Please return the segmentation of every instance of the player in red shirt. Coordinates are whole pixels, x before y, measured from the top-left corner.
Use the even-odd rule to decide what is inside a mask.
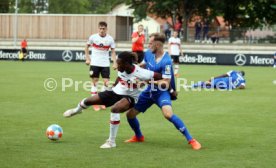
[[[24,38],[21,42],[21,54],[23,54],[23,57],[19,58],[22,59],[23,62],[24,59],[27,55],[27,46],[28,46],[26,38],[25,40]]]
[[[144,50],[143,52],[144,48],[145,38],[143,25],[139,25],[138,27],[138,31],[137,32],[133,32],[132,37],[132,51],[136,53],[138,56],[138,63],[142,62],[142,61],[144,57]]]

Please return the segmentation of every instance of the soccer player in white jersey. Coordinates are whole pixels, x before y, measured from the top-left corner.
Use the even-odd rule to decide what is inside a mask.
[[[144,69],[138,66],[133,64],[135,57],[133,53],[127,52],[123,52],[118,55],[117,63],[118,67],[118,77],[116,81],[115,85],[111,90],[107,90],[99,93],[94,96],[89,97],[84,99],[78,104],[76,108],[70,109],[63,113],[63,117],[70,117],[75,115],[81,113],[83,109],[87,109],[89,106],[97,104],[104,105],[108,107],[111,106],[110,130],[110,134],[108,140],[100,148],[109,148],[116,147],[115,141],[118,129],[120,122],[120,113],[124,112],[133,107],[137,101],[138,97],[142,90],[141,90],[139,81],[145,81],[153,79],[158,80],[162,78],[162,76],[160,73],[156,73],[152,71]]]
[[[91,91],[91,96],[93,96],[97,94],[97,85],[99,81],[99,78],[100,74],[103,79],[104,85],[105,86],[101,89],[103,90],[108,87],[108,84],[110,76],[110,64],[109,53],[109,49],[111,49],[111,58],[114,64],[113,63],[113,68],[116,69],[116,61],[115,44],[114,40],[111,36],[107,34],[107,23],[102,21],[98,23],[98,26],[99,32],[90,36],[87,42],[87,44],[85,48],[86,64],[91,66],[90,67],[90,77],[92,78]],[[95,111],[99,111],[101,106],[102,110],[107,108],[104,106],[94,105],[93,107]],[[91,56],[89,53],[89,47],[91,47]]]
[[[174,74],[177,78],[179,75],[178,73],[179,69],[179,56],[182,55],[183,55],[181,45],[181,41],[179,37],[178,39],[178,33],[179,32],[175,31],[173,32],[173,36],[169,38],[169,42],[168,40],[169,46],[169,53],[173,60],[174,66]]]

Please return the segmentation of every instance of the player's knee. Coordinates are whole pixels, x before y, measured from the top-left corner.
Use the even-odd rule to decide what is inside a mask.
[[[162,109],[163,115],[166,119],[170,119],[171,118],[173,114],[172,109],[170,106],[163,106]]]
[[[111,112],[114,113],[120,113],[120,108],[116,106],[114,106],[111,108]]]
[[[170,115],[170,113],[166,113],[162,115],[164,116],[164,119],[165,117],[168,121],[172,116],[172,112]]]
[[[135,111],[131,110],[127,112],[126,115],[128,119],[132,119],[136,117],[137,113],[136,115]]]

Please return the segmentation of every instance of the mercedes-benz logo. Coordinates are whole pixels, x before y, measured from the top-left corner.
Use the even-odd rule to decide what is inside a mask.
[[[237,54],[234,59],[236,64],[237,65],[242,66],[246,64],[246,60],[247,60],[245,55],[243,54]]]
[[[73,59],[73,55],[72,51],[68,50],[64,50],[62,54],[62,59],[67,62],[71,61]]]

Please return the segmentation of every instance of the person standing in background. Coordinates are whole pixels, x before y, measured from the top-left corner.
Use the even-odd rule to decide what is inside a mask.
[[[168,40],[171,36],[171,32],[169,23],[166,21],[165,24],[164,23],[162,29],[163,27],[163,31],[166,37],[166,41],[168,41]]]
[[[97,87],[98,83],[100,74],[103,79],[104,85],[102,88],[102,91],[107,89],[108,87],[110,75],[110,63],[109,50],[111,50],[111,58],[113,62],[113,68],[116,69],[117,67],[116,61],[115,44],[114,40],[111,36],[107,34],[107,23],[103,21],[101,21],[98,25],[99,32],[90,36],[88,40],[85,48],[86,64],[90,65],[90,69],[89,73],[92,80],[91,92],[91,96],[94,96],[98,94]],[[96,105],[93,105],[94,110],[99,112],[100,108],[105,109],[107,108],[104,105],[100,106]],[[89,52],[89,47],[91,47],[92,52],[90,56]]]
[[[138,57],[138,63],[142,62],[142,61],[144,58],[144,46],[145,40],[144,29],[143,25],[139,25],[138,27],[138,31],[137,32],[133,32],[132,37],[132,51],[136,53]]]
[[[178,72],[179,68],[179,57],[182,53],[183,56],[181,45],[181,41],[179,37],[178,39],[178,33],[179,32],[175,31],[174,30],[173,35],[169,40],[168,45],[169,43],[169,53],[172,59],[173,59],[174,67],[174,74],[177,78],[179,76]]]
[[[19,60],[20,58],[23,62],[24,60],[27,55],[27,50],[28,44],[26,39],[23,39],[21,42],[21,49],[19,57]]]
[[[195,27],[195,43],[199,43],[200,41],[200,36],[202,28],[201,20],[199,18],[196,20]]]
[[[210,25],[209,20],[208,18],[205,18],[203,24],[203,40],[202,38],[203,41],[201,42],[205,43],[208,39],[208,36],[207,38],[209,30],[209,23]]]
[[[182,24],[179,19],[176,19],[176,22],[174,26],[174,31],[177,31],[178,33],[178,38],[179,36],[181,31],[182,25]]]

